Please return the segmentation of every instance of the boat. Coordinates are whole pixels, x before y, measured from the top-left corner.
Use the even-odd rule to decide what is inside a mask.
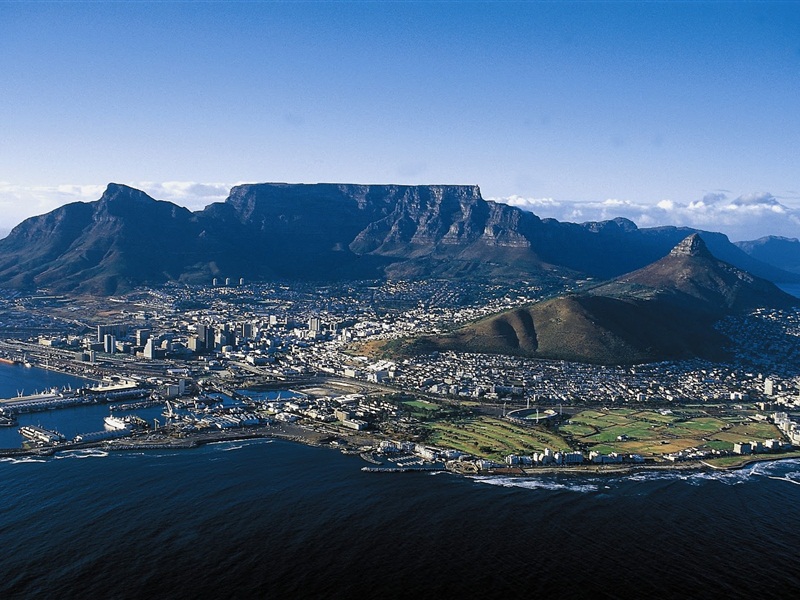
[[[41,427],[27,425],[19,428],[19,433],[28,439],[36,442],[53,443],[61,442],[66,439],[64,435],[54,430],[48,430]]]
[[[129,424],[122,418],[111,415],[104,417],[105,426],[109,429],[114,430],[121,430],[129,428]]]
[[[0,427],[14,426],[16,423],[16,419],[12,416],[10,416],[0,415]]]
[[[358,455],[365,461],[375,465],[379,465],[383,464],[382,461],[378,460],[372,453],[362,452]]]

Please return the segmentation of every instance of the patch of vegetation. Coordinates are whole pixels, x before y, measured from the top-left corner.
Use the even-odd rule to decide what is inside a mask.
[[[658,455],[694,448],[713,450],[731,450],[734,442],[780,438],[780,433],[771,423],[760,421],[751,421],[744,415],[738,414],[722,417],[711,416],[700,410],[686,411],[677,410],[669,414],[648,410],[613,409],[603,411],[587,410],[574,415],[568,423],[559,427],[560,432],[571,437],[573,442],[587,449],[605,453],[613,452]]]
[[[403,401],[402,404],[408,407],[410,407],[425,411],[432,411],[437,410],[441,407],[437,404],[422,400],[411,400],[409,401]]]
[[[500,462],[509,454],[518,454],[529,455],[534,452],[541,452],[548,447],[554,450],[569,450],[569,444],[559,435],[543,427],[518,425],[506,420],[492,417],[481,416],[465,418],[455,421],[438,421],[430,423],[428,441],[433,444],[456,449],[471,454]]]

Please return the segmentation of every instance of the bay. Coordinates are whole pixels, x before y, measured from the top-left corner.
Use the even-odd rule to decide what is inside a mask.
[[[361,472],[364,461],[329,449],[260,440],[216,444],[190,451],[105,453],[99,451],[65,452],[46,459],[4,460],[0,465],[2,524],[0,528],[0,595],[4,598],[136,598],[437,597],[504,598],[528,596],[617,598],[782,595],[800,591],[796,534],[800,525],[800,460],[765,464],[730,473],[643,473],[626,477],[552,475],[535,478],[464,478],[449,474],[381,474]]]
[[[16,426],[0,427],[0,448],[20,448],[23,438],[18,431],[19,427],[25,425],[35,425],[57,430],[71,439],[75,435],[103,429],[103,417],[109,414],[108,405],[94,405],[24,414],[18,415]],[[75,389],[88,385],[97,385],[93,381],[36,367],[27,368],[21,365],[12,365],[0,364],[0,398],[14,398],[18,396],[49,392],[53,389],[71,388]]]
[[[75,388],[94,383],[89,380],[37,367],[28,368],[18,364],[14,365],[0,364],[0,398],[13,398],[20,395],[29,395],[47,392],[54,387],[61,388],[68,386]]]
[[[0,459],[0,598],[364,598],[510,598],[525,597],[580,598],[790,597],[800,591],[800,561],[796,548],[800,519],[800,460],[758,464],[735,472],[642,472],[625,476],[559,474],[528,478],[456,476],[448,473],[363,473],[364,460],[329,449],[281,441],[252,440],[214,444],[191,450],[106,453],[100,450],[64,451],[47,458]],[[72,410],[76,423],[100,422],[108,407],[101,405],[36,414],[62,419]]]

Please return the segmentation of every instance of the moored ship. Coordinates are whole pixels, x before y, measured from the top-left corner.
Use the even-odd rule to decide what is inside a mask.
[[[129,423],[122,418],[111,415],[104,417],[104,423],[107,428],[113,430],[121,430],[129,428]]]
[[[53,430],[49,430],[36,426],[26,425],[19,428],[19,433],[26,438],[32,441],[51,444],[65,441],[65,436],[58,432]]]

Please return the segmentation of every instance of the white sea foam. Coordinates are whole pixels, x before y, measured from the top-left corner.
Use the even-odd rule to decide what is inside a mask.
[[[710,471],[694,473],[687,480],[687,482],[694,485],[699,485],[705,481],[714,481],[729,485],[736,485],[744,483],[754,477],[760,474],[749,469],[741,469],[743,470],[725,471]]]
[[[84,449],[82,450],[69,450],[57,453],[54,457],[56,459],[60,459],[75,458],[79,459],[96,458],[103,458],[109,456],[109,452],[96,449]]]
[[[641,471],[616,480],[618,482],[628,481],[639,482],[672,481],[683,481],[690,485],[700,485],[708,481],[715,481],[730,485],[741,484],[755,476],[761,474],[752,468],[738,470],[728,471]]]
[[[784,476],[783,477],[777,476],[767,476],[768,478],[776,480],[785,481],[796,485],[800,485],[800,480],[791,477],[790,475]]]
[[[786,468],[800,466],[800,461],[793,459],[791,460],[756,463],[740,469],[730,470],[674,471],[642,471],[619,478],[615,478],[614,483],[620,483],[625,481],[642,482],[667,481],[683,481],[690,485],[701,485],[706,482],[713,481],[729,485],[738,485],[759,477],[767,477],[787,480],[800,483],[800,471],[792,471],[785,473]]]
[[[275,440],[267,439],[252,439],[250,440],[223,440],[209,443],[208,446],[223,446],[222,451],[238,450],[248,446],[262,444],[268,444],[273,442]]]
[[[18,458],[8,457],[0,458],[0,462],[6,462],[12,464],[42,463],[47,462],[46,459],[37,458],[29,457]]]
[[[626,476],[622,478],[614,478],[614,482],[626,481],[643,482],[647,482],[686,479],[689,477],[684,473],[669,471],[640,471]]]
[[[572,482],[564,483],[558,482],[548,479],[542,479],[531,477],[479,477],[471,477],[475,482],[504,487],[510,487],[528,489],[538,489],[552,491],[569,491],[583,493],[596,492],[599,488],[597,484]]]

